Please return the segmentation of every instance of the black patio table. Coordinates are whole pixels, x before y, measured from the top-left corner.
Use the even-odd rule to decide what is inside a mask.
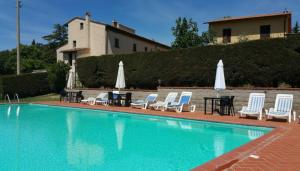
[[[67,101],[71,103],[74,102],[78,101],[77,100],[76,98],[78,93],[81,91],[77,90],[66,89],[65,92],[66,90],[67,96]]]
[[[116,105],[117,103],[117,106],[122,106],[122,100],[125,100],[126,94],[124,93],[120,93],[118,94],[114,94],[114,98],[116,99],[113,99],[117,101]]]
[[[128,94],[128,91],[127,93],[123,93],[113,94],[113,99],[111,99],[115,102],[112,102],[112,105],[121,106],[126,105],[124,106],[128,106],[128,104],[126,104],[126,98],[126,94]],[[131,97],[130,95],[130,99],[127,99],[130,103],[131,101]],[[125,103],[122,103],[123,100]]]
[[[207,110],[206,111],[207,105],[207,100],[211,100],[211,114],[213,114],[214,110],[214,105],[216,100],[220,100],[220,98],[218,97],[204,97],[204,114],[208,113],[206,112]]]

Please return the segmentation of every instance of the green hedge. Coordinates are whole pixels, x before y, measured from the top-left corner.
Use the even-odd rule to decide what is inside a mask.
[[[17,93],[18,94],[20,98],[27,97],[29,97],[46,94],[50,92],[48,80],[48,74],[46,73],[37,73],[33,74],[23,74],[18,76],[14,75],[9,75],[0,77],[0,93],[2,94],[2,98],[5,94],[9,94],[11,98],[13,98],[15,93]]]
[[[288,39],[278,39],[254,41],[230,45],[224,45],[208,46],[177,50],[173,50],[166,52],[138,53],[123,55],[108,55],[78,59],[77,66],[78,74],[81,81],[85,87],[93,88],[102,87],[114,87],[117,74],[118,64],[121,59],[124,64],[126,83],[127,87],[142,88],[157,88],[159,78],[164,86],[213,86],[215,77],[216,67],[219,59],[223,60],[225,70],[226,84],[229,86],[243,86],[248,84],[259,87],[276,87],[281,83],[285,83],[295,87],[300,87],[300,38],[290,38]]]

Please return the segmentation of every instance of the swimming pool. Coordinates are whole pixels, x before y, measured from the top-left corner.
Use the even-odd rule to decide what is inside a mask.
[[[23,104],[19,105],[0,105],[0,170],[132,170],[189,170],[251,141],[271,131],[271,128],[257,127],[228,124],[170,118],[162,117],[139,115],[126,113],[63,107],[31,104]]]

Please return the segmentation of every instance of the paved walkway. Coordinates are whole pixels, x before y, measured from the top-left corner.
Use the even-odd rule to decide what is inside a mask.
[[[210,170],[244,170],[242,171],[251,170],[267,170],[300,171],[300,124],[297,122],[291,123],[269,120],[271,121],[261,121],[254,119],[248,119],[230,116],[205,115],[201,112],[187,113],[165,112],[140,109],[135,109],[123,107],[95,106],[74,103],[54,102],[39,102],[43,104],[85,108],[106,110],[113,111],[129,112],[133,113],[155,115],[172,117],[181,118],[219,122],[253,125],[274,127],[274,130],[266,135],[219,157],[200,166],[194,169],[198,171]],[[259,158],[253,158],[249,155],[255,155]]]

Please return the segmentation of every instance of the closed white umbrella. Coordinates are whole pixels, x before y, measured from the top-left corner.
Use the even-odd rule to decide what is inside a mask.
[[[217,90],[218,93],[221,91],[226,89],[225,81],[224,72],[223,63],[221,59],[218,63],[216,73],[216,77],[215,82],[214,89]]]
[[[67,88],[70,89],[74,88],[73,87],[73,81],[74,83],[73,78],[73,73],[71,69],[69,72],[69,74],[67,84]]]
[[[121,60],[119,64],[119,65],[117,78],[115,87],[119,89],[124,88],[126,87],[125,82],[124,70],[123,66],[123,62]]]

